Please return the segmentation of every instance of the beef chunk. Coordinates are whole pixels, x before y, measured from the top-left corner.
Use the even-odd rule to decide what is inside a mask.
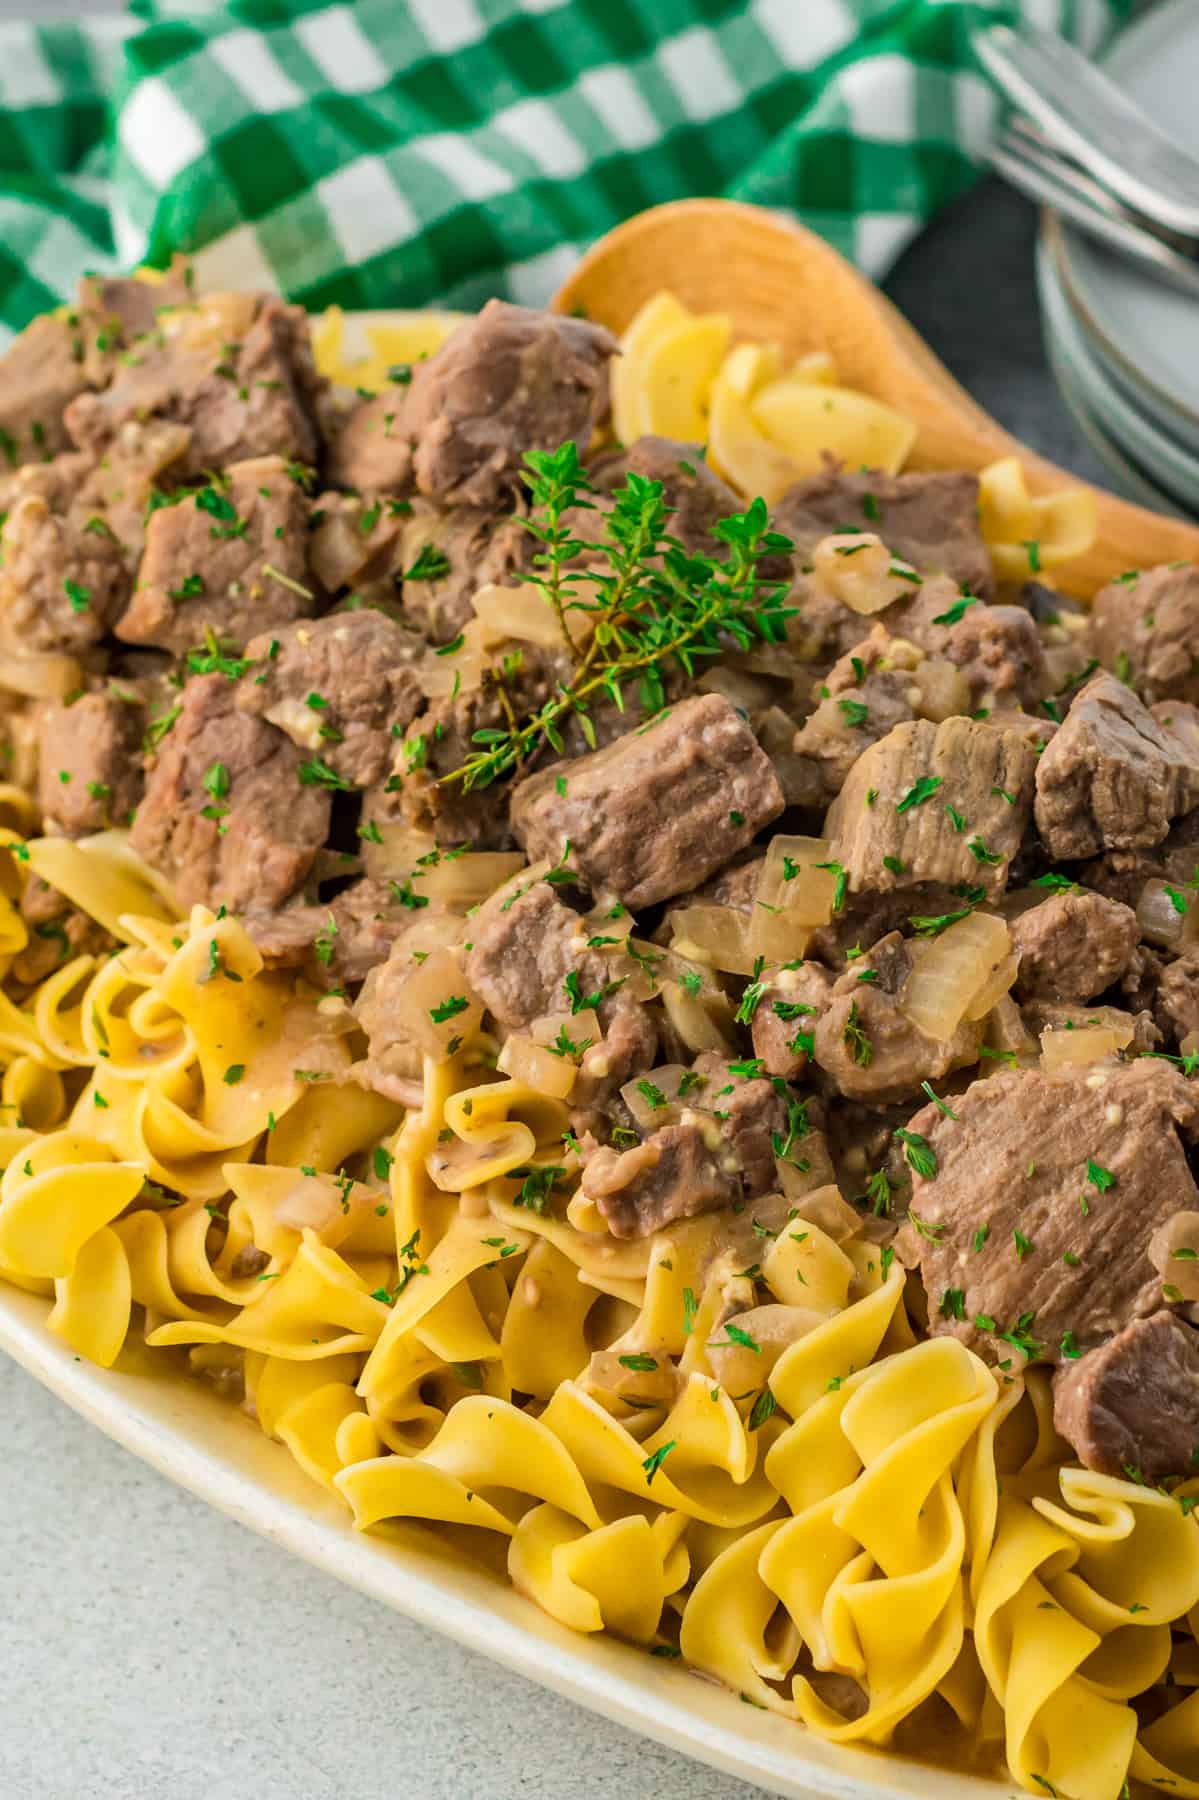
[[[888,890],[922,881],[982,888],[990,899],[1003,892],[1011,859],[1018,851],[1031,813],[1036,757],[1020,734],[959,716],[935,724],[923,720],[899,725],[860,756],[825,821],[831,857],[845,867],[851,890]]]
[[[603,327],[491,300],[477,317],[462,325],[432,357],[418,366],[398,402],[392,389],[366,403],[352,416],[334,453],[335,477],[361,489],[393,490],[412,482],[420,493],[439,502],[496,508],[519,489],[523,456],[529,449],[552,449],[572,438],[583,450],[608,407],[607,361],[619,346]]]
[[[147,509],[159,490],[159,481],[170,487],[191,443],[189,428],[165,420],[151,419],[146,422],[130,421],[121,428],[104,456],[97,463],[82,457],[59,458],[60,463],[85,461],[90,465],[78,487],[73,486],[72,514],[91,532],[102,534],[106,526],[124,548],[131,567],[135,569],[144,549]]]
[[[403,988],[418,965],[418,956],[433,946],[425,936],[424,915],[409,914],[410,927],[395,938],[386,959],[375,964],[368,972],[353,1011],[367,1039],[368,1055],[352,1072],[360,1084],[407,1106],[419,1106],[422,1095],[422,1051],[409,1034],[410,1001]],[[445,941],[436,925],[441,945]]]
[[[902,1099],[924,1080],[938,1080],[952,1070],[977,1062],[983,1031],[982,1023],[962,1022],[950,1040],[928,1038],[902,1011],[903,992],[912,970],[907,946],[897,932],[884,937],[833,983],[828,1004],[815,1023],[815,1060],[841,1093],[850,1098],[881,1103]]]
[[[723,547],[712,534],[715,523],[742,510],[742,501],[708,466],[699,447],[648,434],[622,450],[605,452],[588,470],[601,494],[613,494],[630,473],[662,484],[667,505],[671,510],[666,530],[690,553],[721,554]],[[583,520],[582,537],[590,535]]]
[[[123,364],[110,387],[100,394],[82,394],[67,407],[66,424],[76,445],[103,454],[124,423],[156,416],[187,425],[192,434],[183,468],[194,477],[233,463],[274,455],[313,465],[321,448],[312,410],[318,382],[312,358],[306,313],[272,296],[247,294],[235,296],[209,296],[194,313],[185,308],[164,328],[163,341],[148,348],[135,362]],[[230,299],[225,330],[213,330],[204,309]],[[232,343],[234,318],[238,318],[243,333]]]
[[[918,884],[881,893],[869,891],[848,896],[844,907],[827,926],[819,928],[809,940],[808,953],[810,957],[840,973],[848,957],[869,949],[892,932],[905,932],[914,917],[935,917],[961,910],[963,897],[940,885]]]
[[[1047,678],[1043,645],[1034,620],[1022,607],[1003,605],[969,605],[957,623],[944,628],[944,641],[927,646],[959,668],[969,686],[968,709],[973,711],[984,705],[993,708],[1021,708],[1034,704],[1046,692]]]
[[[774,1140],[782,1141],[787,1130],[788,1106],[769,1081],[733,1073],[724,1059],[710,1053],[696,1060],[701,1085],[688,1091],[677,1119],[651,1132],[642,1144],[622,1152],[607,1147],[594,1150],[583,1169],[582,1188],[603,1213],[612,1235],[623,1238],[647,1236],[674,1221],[759,1196],[776,1187]]]
[[[567,979],[580,997],[606,991],[612,967],[604,951],[586,949],[586,924],[559,899],[552,885],[526,872],[514,877],[487,900],[472,919],[471,942],[464,968],[472,988],[503,1032],[523,1031],[537,1018],[573,1009],[573,1002]],[[610,1017],[618,996],[606,995],[599,1009],[602,1022]]]
[[[894,476],[873,469],[852,474],[831,463],[820,473],[787,490],[775,510],[775,526],[794,540],[801,555],[808,553],[820,538],[842,528],[875,531],[898,557],[923,573],[948,575],[959,587],[987,599],[994,593],[995,580],[990,555],[978,522],[978,478],[965,472],[911,473]]]
[[[809,1047],[818,1017],[829,1003],[834,979],[819,963],[804,960],[796,967],[765,966],[759,979],[760,996],[752,1015],[752,1037],[754,1056],[762,1060],[767,1075],[792,1080],[804,1071],[809,1061]]]
[[[300,749],[319,756],[343,780],[359,788],[382,779],[389,768],[394,747],[392,727],[401,733],[426,703],[411,666],[425,646],[392,620],[372,610],[328,614],[319,620],[287,624],[250,640],[245,655],[258,666],[239,683],[236,702],[242,711],[261,717],[284,731]]]
[[[722,1208],[740,1196],[740,1186],[728,1152],[721,1149],[720,1133],[712,1121],[693,1120],[661,1127],[639,1145],[621,1152],[603,1146],[592,1153],[583,1171],[582,1190],[604,1216],[610,1233],[617,1238],[646,1237],[675,1221]]]
[[[733,1158],[743,1194],[750,1199],[777,1187],[774,1142],[783,1138],[787,1123],[787,1104],[770,1080],[744,1073],[715,1052],[706,1052],[697,1058],[693,1068],[706,1085],[686,1096],[691,1105],[711,1114],[719,1122],[720,1134]]]
[[[143,785],[141,746],[146,714],[132,693],[127,698],[108,690],[83,694],[68,705],[61,701],[46,701],[39,710],[39,759],[38,802],[47,824],[65,835],[75,836],[126,823],[141,797]]]
[[[454,638],[473,617],[472,598],[479,589],[489,584],[509,584],[528,566],[538,542],[524,526],[519,515],[498,515],[478,507],[457,507],[447,511],[418,501],[402,527],[399,571],[446,567],[443,573],[405,577],[403,584],[404,616],[433,642],[441,645]],[[440,553],[440,563],[432,553]]]
[[[325,788],[301,783],[299,754],[281,731],[236,709],[233,685],[219,674],[190,679],[183,691],[179,716],[159,746],[131,837],[132,846],[171,881],[182,905],[225,903],[232,911],[267,910],[280,906],[304,881],[329,830],[330,802]]]
[[[88,915],[71,906],[63,895],[35,876],[26,886],[21,902],[21,914],[31,929],[30,941],[14,956],[10,971],[12,979],[24,986],[33,987],[75,956],[103,956],[118,947],[109,933]]]
[[[240,646],[255,635],[313,613],[316,604],[307,563],[307,502],[300,484],[290,478],[281,459],[269,457],[233,465],[227,472],[227,484],[206,486],[199,494],[155,511],[149,520],[139,581],[130,605],[115,629],[124,642],[151,644],[178,654],[203,641],[206,631]]]
[[[1171,819],[1199,803],[1199,769],[1189,760],[1181,739],[1159,724],[1127,685],[1100,671],[1081,688],[1064,722],[1040,758],[1036,778],[1036,824],[1046,848],[1054,858],[1066,860],[1088,857],[1105,848],[1133,848],[1156,845],[1166,836]]]
[[[83,366],[83,345],[77,331],[64,319],[48,314],[35,318],[10,345],[0,360],[0,444],[9,465],[39,461],[65,450],[71,442],[63,420],[64,408],[89,385]]]
[[[10,644],[35,652],[80,652],[99,641],[125,606],[132,582],[123,548],[108,529],[93,529],[77,509],[64,502],[59,491],[49,498],[24,484],[3,526],[3,565],[0,569],[0,619]]]
[[[1170,1475],[1194,1474],[1194,1453],[1199,1443],[1199,1333],[1165,1310],[1131,1321],[1122,1331],[1078,1360],[1064,1362],[1054,1376],[1054,1424],[1072,1446],[1086,1468],[1117,1477],[1135,1470],[1136,1477],[1152,1485]]]
[[[1090,636],[1093,652],[1106,669],[1118,669],[1147,702],[1175,699],[1199,702],[1199,566],[1185,564],[1152,568],[1132,580],[1118,579],[1099,591],[1093,603]]]
[[[404,903],[398,883],[366,878],[353,882],[321,910],[323,916],[318,957],[328,979],[340,984],[356,984],[364,981],[370,970],[387,959],[394,944],[411,938],[415,930],[427,934],[434,921],[443,921],[449,916],[445,908],[435,904],[420,908]]]
[[[404,739],[395,746],[390,774],[384,782],[375,784],[364,799],[364,820],[382,823],[402,819],[414,828],[432,833],[439,844],[454,845],[469,841],[474,849],[505,849],[513,845],[507,814],[493,787],[466,789],[461,781],[444,779],[463,767],[479,747],[475,732],[508,728],[508,718],[493,682],[479,688],[430,702],[412,721]],[[550,698],[563,665],[533,645],[498,647],[494,654],[502,660],[509,650],[519,657],[519,668],[505,680],[509,701],[517,716],[531,716]]]
[[[1179,1043],[1199,1032],[1199,953],[1190,952],[1166,964],[1161,973],[1155,1000],[1155,1016],[1162,1029],[1171,1040]]]
[[[1090,891],[1057,892],[1016,917],[1011,924],[1013,947],[1021,957],[1016,987],[1023,996],[1038,996],[1053,1000],[1086,1002],[1122,978],[1131,961],[1139,939],[1139,925],[1132,909]]]
[[[1057,1362],[1094,1345],[1162,1306],[1162,1282],[1147,1253],[1151,1237],[1169,1217],[1199,1201],[1179,1134],[1192,1141],[1199,1130],[1199,1091],[1170,1066],[1156,1059],[1068,1074],[1006,1069],[974,1084],[954,1101],[952,1119],[930,1104],[914,1116],[909,1130],[926,1138],[936,1165],[931,1177],[915,1172],[912,1208],[921,1225],[915,1238],[934,1331],[950,1331],[978,1350],[1007,1357],[1012,1351],[995,1333],[1023,1331],[1030,1359]]]
[[[569,839],[571,860],[594,890],[614,894],[632,908],[649,905],[695,887],[751,841],[757,832],[783,809],[782,793],[771,764],[733,708],[718,695],[702,695],[675,705],[645,729],[626,733],[602,750],[531,776],[513,788],[511,806],[512,828],[532,858],[558,859]]]
[[[829,801],[839,793],[860,753],[886,735],[897,725],[915,718],[922,696],[913,683],[913,670],[921,660],[919,652],[904,641],[892,639],[884,626],[876,626],[869,636],[836,662],[824,685],[829,690],[794,737],[794,751],[812,760],[819,772],[824,800]]]

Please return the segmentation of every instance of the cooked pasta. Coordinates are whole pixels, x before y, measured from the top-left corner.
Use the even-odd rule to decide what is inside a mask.
[[[624,486],[581,485],[574,441],[539,465],[537,533],[557,574],[541,580],[470,536],[470,580],[450,618],[436,533],[463,518],[344,475],[302,524],[334,601],[322,616],[281,548],[208,619],[204,571],[142,577],[117,632],[175,657],[145,742],[151,781],[131,831],[112,802],[120,756],[92,813],[41,775],[0,789],[0,1277],[45,1299],[48,1326],[81,1356],[118,1368],[131,1337],[230,1395],[365,1531],[402,1519],[443,1533],[572,1630],[613,1633],[833,1742],[925,1751],[1069,1800],[1119,1800],[1131,1782],[1199,1797],[1199,1476],[1084,1466],[1056,1426],[1073,1331],[1050,1358],[1027,1313],[990,1318],[938,1207],[938,1120],[1002,1101],[1019,1079],[1069,1082],[1076,1115],[1133,1132],[1163,1082],[1176,1123],[1189,1122],[1182,1075],[1129,1060],[1139,1022],[1101,1005],[1068,1037],[1050,1011],[1037,1035],[1020,976],[1048,954],[1026,925],[1039,895],[1003,896],[1039,781],[1032,690],[1081,688],[1068,627],[1000,620],[1031,669],[1023,696],[972,642],[980,583],[1056,563],[1090,542],[1086,500],[1029,501],[1018,467],[986,472],[955,575],[914,567],[874,489],[903,511],[913,427],[810,356],[796,364],[659,294],[633,321],[611,387],[617,435],[650,446]],[[645,527],[663,437],[704,441],[709,488],[817,508],[801,576],[808,611],[762,596],[753,568],[791,551],[752,507],[689,539]],[[325,372],[404,390],[456,321],[440,315],[372,328],[370,362],[352,362],[333,313],[316,339]],[[286,478],[263,458],[148,506],[198,517],[202,547],[240,542],[247,508]],[[255,325],[242,296],[168,305],[162,339],[192,357]],[[57,663],[86,604],[68,575],[65,640],[4,688],[70,719]],[[663,795],[650,827],[612,837],[596,723],[621,756],[620,791]],[[481,456],[455,493],[472,534],[496,472],[489,415]],[[1098,1164],[1087,1141],[1082,1211],[1127,1178],[1115,1142]],[[574,388],[587,389],[596,328],[559,321]],[[514,316],[523,406],[543,325]],[[975,770],[977,816],[941,804],[960,768]],[[0,626],[13,609],[20,534],[8,525]],[[417,447],[417,487],[446,445],[444,425]],[[911,937],[863,910],[898,896]],[[1104,922],[1128,940],[1116,973],[1131,970],[1138,916]],[[893,1106],[922,1092],[934,1111],[919,1130]],[[607,564],[600,555],[587,514],[617,519]],[[389,457],[388,415],[353,455]],[[547,668],[532,714],[521,713],[520,681]],[[285,821],[261,798],[283,763]],[[753,1179],[730,1117],[757,1134]],[[491,787],[517,770],[510,822]],[[1176,1259],[1195,1213],[1167,1221]],[[1016,1280],[1037,1245],[1014,1230]],[[575,673],[542,661],[565,636]],[[188,731],[206,745],[188,791]],[[421,626],[387,611],[398,587]],[[870,995],[893,1009],[873,1039]],[[1049,874],[1053,905],[1081,883]],[[879,473],[841,477],[828,454]],[[529,773],[546,747],[571,759]]]

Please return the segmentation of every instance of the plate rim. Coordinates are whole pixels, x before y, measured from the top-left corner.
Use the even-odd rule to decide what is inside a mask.
[[[1184,422],[1199,435],[1199,408],[1183,403],[1163,382],[1132,361],[1097,318],[1081,291],[1076,274],[1071,270],[1067,247],[1069,232],[1063,217],[1052,207],[1044,212],[1045,230],[1051,246],[1057,274],[1074,310],[1109,359],[1119,366],[1133,385],[1148,390],[1166,411]],[[1196,18],[1192,0],[1166,0],[1117,34],[1098,60],[1110,66],[1132,42],[1141,42],[1161,34],[1168,39],[1180,20],[1188,23]]]
[[[119,1367],[105,1370],[80,1358],[46,1327],[46,1299],[0,1284],[0,1349],[81,1416],[178,1486],[302,1560],[400,1613],[595,1713],[733,1777],[793,1800],[999,1800],[1011,1791],[1011,1780],[916,1761],[869,1747],[839,1746],[814,1737],[798,1723],[741,1704],[729,1690],[602,1633],[584,1637],[559,1624],[513,1589],[458,1559],[354,1529],[347,1515],[296,1464],[283,1446],[266,1438],[242,1415],[176,1369],[139,1382]],[[181,1401],[185,1413],[201,1405],[205,1418],[225,1421],[200,1436],[171,1420]],[[219,1446],[243,1427],[256,1449],[243,1468]],[[269,1451],[272,1480],[263,1479],[251,1466]]]

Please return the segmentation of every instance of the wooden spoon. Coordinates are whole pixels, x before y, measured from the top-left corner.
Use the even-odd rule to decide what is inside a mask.
[[[895,307],[835,249],[809,230],[765,210],[736,202],[697,199],[669,203],[641,213],[602,237],[558,290],[551,305],[561,312],[579,310],[620,334],[646,299],[666,288],[694,311],[728,313],[740,338],[779,343],[789,358],[815,350],[831,352],[843,384],[874,395],[917,423],[918,434],[908,465],[914,469],[980,469],[1002,457],[1020,456],[1030,493],[1038,496],[1086,484],[1021,444],[974,402]],[[1093,549],[1068,564],[1064,586],[1085,597],[1127,569],[1199,558],[1199,526],[1157,514],[1095,488],[1099,527]]]

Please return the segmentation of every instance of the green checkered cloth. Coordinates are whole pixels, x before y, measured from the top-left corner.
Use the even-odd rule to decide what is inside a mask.
[[[491,294],[542,304],[586,244],[638,209],[685,195],[718,193],[788,211],[822,233],[872,275],[880,274],[931,214],[975,178],[998,107],[969,50],[977,23],[1033,17],[1092,50],[1131,8],[1132,0],[348,0],[140,0],[128,10],[84,23],[0,25],[0,330],[8,334],[72,293],[80,275],[191,254],[203,286],[269,286],[310,307],[474,306]]]

